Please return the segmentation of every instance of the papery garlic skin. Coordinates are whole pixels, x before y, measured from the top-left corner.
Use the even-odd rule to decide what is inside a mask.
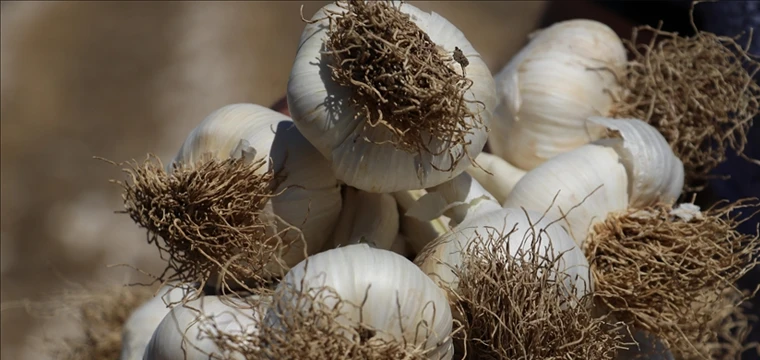
[[[530,171],[520,180],[502,205],[511,208],[524,208],[542,213],[548,210],[547,215],[548,220],[553,221],[557,220],[570,234],[578,245],[582,246],[593,224],[604,221],[610,213],[626,210],[628,205],[628,180],[625,168],[615,150],[601,145],[589,144],[568,152],[558,155]]]
[[[206,117],[190,134],[170,166],[179,163],[191,166],[209,155],[220,160],[243,157],[250,161],[267,160],[276,174],[284,177],[267,207],[284,223],[279,228],[289,225],[300,229],[311,252],[316,252],[322,247],[336,223],[341,209],[340,187],[327,161],[299,132],[289,117],[260,105],[240,103],[224,106]],[[297,240],[284,257],[285,262],[292,265],[303,259],[303,242]],[[292,229],[282,236],[292,240],[302,235]],[[261,172],[269,170],[266,166],[261,168]]]
[[[379,249],[390,250],[396,240],[399,229],[399,215],[395,198],[389,194],[370,193],[347,186],[344,190],[344,201],[340,219],[333,232],[332,241],[328,241],[332,248],[361,242],[370,244]]]
[[[683,163],[673,152],[664,136],[654,127],[639,119],[615,119],[600,117],[589,117],[589,132],[596,141],[594,143],[611,147],[617,151],[628,173],[629,185],[629,205],[634,208],[643,208],[658,202],[662,202],[672,205],[678,200],[682,190],[685,176]]]
[[[122,333],[122,349],[120,355],[119,360],[138,360],[143,359],[144,354],[154,332],[164,318],[178,302],[180,302],[187,294],[193,290],[189,285],[164,285],[155,296],[133,311],[123,326]]]
[[[432,220],[421,220],[414,216],[409,216],[405,214],[410,210],[418,206],[418,201],[427,194],[427,190],[412,190],[392,193],[399,206],[400,216],[400,231],[406,238],[415,253],[419,253],[427,244],[431,242],[439,236],[450,230],[450,219],[445,216],[440,216]]]
[[[580,248],[559,224],[553,224],[540,212],[511,208],[503,208],[469,217],[449,232],[437,239],[415,261],[425,273],[429,275],[441,287],[456,292],[458,288],[458,279],[452,269],[461,268],[467,249],[477,242],[486,247],[489,236],[509,237],[502,252],[497,254],[503,259],[516,258],[520,250],[527,251],[526,256],[538,256],[555,258],[561,254],[557,270],[569,275],[564,281],[568,289],[573,289],[576,296],[580,297],[590,292],[593,287],[590,277],[588,262]],[[534,238],[537,244],[533,244]]]
[[[571,150],[589,142],[585,127],[585,120],[590,116],[607,116],[613,105],[613,94],[621,91],[614,74],[623,74],[627,61],[627,55],[621,40],[612,29],[601,23],[591,20],[577,19],[557,23],[532,35],[529,43],[495,76],[500,102],[496,109],[489,136],[489,142],[492,152],[518,168],[529,170],[557,155]]]
[[[340,305],[342,315],[337,320],[348,328],[354,327],[362,319],[365,325],[377,330],[376,337],[388,340],[404,341],[430,351],[428,357],[432,359],[451,359],[453,355],[453,344],[449,337],[452,330],[452,315],[444,292],[412,262],[394,252],[373,248],[366,244],[354,244],[313,255],[290,270],[278,287],[275,294],[276,311],[270,309],[267,315],[267,323],[278,324],[278,312],[283,312],[286,317],[288,311],[297,311],[289,296],[280,296],[291,290],[314,294],[329,286],[345,302]],[[337,300],[332,296],[318,297],[328,307],[333,307]],[[358,307],[346,305],[345,301],[357,305],[362,303],[366,298],[361,315]],[[421,325],[423,321],[428,325]]]
[[[204,360],[212,358],[237,359],[245,359],[244,355],[235,351],[227,351],[223,354],[211,336],[218,335],[219,330],[227,335],[234,334],[242,338],[255,336],[258,332],[258,326],[263,315],[263,307],[248,304],[248,302],[236,298],[212,296],[204,296],[173,308],[160,323],[146,349],[144,360]]]
[[[525,175],[526,171],[518,168],[509,163],[505,160],[493,154],[483,152],[476,157],[475,161],[479,166],[472,165],[465,171],[471,176],[480,184],[500,203],[504,202],[518,181]]]
[[[411,153],[397,149],[390,143],[376,144],[391,139],[391,131],[381,126],[362,129],[366,119],[347,105],[351,90],[338,86],[330,77],[329,56],[320,54],[327,39],[328,23],[326,11],[344,11],[335,4],[329,4],[316,12],[303,31],[288,85],[287,94],[289,109],[296,124],[301,132],[330,162],[337,178],[349,185],[368,192],[384,193],[425,188],[440,184],[464,171],[471,164],[467,155],[451,170],[452,160],[447,149],[450,145],[434,140],[429,147],[436,155],[424,153]],[[488,67],[461,31],[447,20],[434,12],[427,13],[407,3],[393,4],[404,13],[444,51],[451,55],[457,46],[469,60],[465,76],[475,84],[465,94],[468,108],[480,116],[482,123],[488,127],[497,100],[494,82]],[[486,127],[476,127],[466,138],[467,145],[457,145],[452,148],[454,153],[461,154],[467,153],[472,159],[481,152],[487,139]],[[449,64],[456,72],[461,74],[461,66],[452,60]],[[474,125],[474,119],[467,119]]]

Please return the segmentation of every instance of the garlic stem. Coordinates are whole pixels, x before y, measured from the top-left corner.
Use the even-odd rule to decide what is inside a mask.
[[[475,161],[479,166],[471,165],[466,172],[470,175],[488,191],[499,203],[503,203],[518,181],[525,175],[526,171],[518,168],[510,164],[505,160],[495,155],[488,153],[481,153],[476,157]]]

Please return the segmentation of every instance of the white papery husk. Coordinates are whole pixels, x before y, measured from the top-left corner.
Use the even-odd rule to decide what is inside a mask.
[[[310,254],[319,251],[328,238],[337,221],[341,208],[340,186],[327,161],[299,132],[289,117],[260,105],[240,103],[224,106],[206,117],[188,136],[174,160],[168,165],[169,169],[176,164],[196,164],[209,154],[220,160],[243,157],[252,161],[266,160],[278,176],[283,178],[266,208],[279,218],[282,228],[289,226],[297,227],[300,231],[290,230],[283,235],[284,242],[294,244],[283,258],[291,266],[304,258],[303,242],[293,240],[303,235]],[[267,171],[269,167],[263,166],[259,172]]]
[[[629,205],[634,208],[642,208],[659,202],[673,205],[679,197],[684,183],[684,167],[682,162],[673,152],[663,135],[654,127],[639,119],[615,119],[600,117],[590,117],[589,122],[589,131],[596,144],[608,146],[616,150],[627,171],[629,181],[628,190],[630,196]]]
[[[494,210],[479,212],[467,218],[460,224],[433,242],[415,259],[415,263],[438,284],[443,288],[456,292],[458,287],[458,279],[453,270],[460,269],[470,246],[486,246],[489,238],[508,238],[504,243],[506,248],[497,250],[495,254],[506,261],[517,257],[521,249],[529,262],[531,256],[538,256],[545,259],[555,259],[560,256],[556,271],[568,275],[563,279],[566,289],[571,289],[576,298],[581,298],[592,290],[593,284],[590,279],[589,264],[580,248],[559,224],[550,222],[543,213],[515,208],[500,208]]]
[[[425,188],[440,184],[466,170],[471,164],[470,158],[475,158],[482,150],[487,139],[486,127],[477,126],[474,119],[468,118],[468,122],[474,127],[465,140],[467,145],[453,145],[434,140],[429,146],[431,153],[415,153],[399,150],[391,143],[378,144],[391,139],[391,132],[383,126],[363,128],[365,118],[348,105],[351,90],[339,86],[330,78],[330,56],[321,54],[324,44],[327,39],[328,21],[326,11],[343,11],[335,4],[329,4],[315,13],[303,31],[288,85],[287,96],[290,113],[302,134],[328,159],[337,178],[349,185],[368,192],[386,193]],[[446,53],[451,55],[458,46],[469,61],[465,76],[473,82],[473,86],[465,94],[466,104],[472,112],[479,115],[482,123],[488,127],[497,100],[493,78],[486,64],[461,31],[447,20],[434,12],[428,13],[406,3],[393,2],[395,7],[409,16],[418,27],[429,35],[430,39]],[[455,154],[467,154],[452,168],[452,158],[446,148]],[[461,66],[452,60],[448,63],[457,73],[462,74]]]
[[[504,202],[518,181],[526,174],[525,170],[519,169],[498,156],[488,153],[483,152],[477,156],[476,160],[477,166],[474,165],[469,167],[466,172],[471,176],[500,203]]]
[[[190,292],[194,290],[194,287],[180,284],[170,284],[162,287],[155,296],[147,301],[132,312],[122,328],[122,349],[120,355],[119,360],[139,360],[143,359],[146,348],[154,332],[164,318],[172,309],[175,305],[184,299]]]
[[[421,220],[417,217],[408,214],[408,211],[419,206],[418,201],[428,193],[425,189],[396,192],[393,195],[399,205],[400,217],[400,233],[405,236],[414,253],[419,253],[429,243],[441,235],[450,230],[450,219],[444,215],[430,220]]]
[[[243,350],[254,344],[259,325],[263,318],[266,299],[255,297],[254,301],[225,296],[204,296],[182,304],[175,306],[160,323],[146,349],[144,360],[203,360],[213,358],[236,359],[244,359]],[[224,349],[219,349],[218,338],[222,334],[226,337],[234,337],[233,343],[225,344]]]
[[[626,51],[620,39],[610,27],[592,20],[576,19],[556,23],[531,35],[530,41],[495,77],[500,102],[496,109],[489,134],[489,142],[492,152],[520,169],[530,170],[553,157],[581,146],[590,141],[585,125],[588,116],[607,116],[613,105],[613,95],[621,90],[615,75],[623,75],[627,62]]]
[[[334,230],[331,240],[325,250],[341,246],[363,242],[370,244],[379,249],[390,250],[396,242],[399,229],[399,215],[395,198],[390,194],[382,194],[365,192],[351,187],[345,187],[343,191],[343,205],[340,218]]]
[[[628,206],[628,180],[626,170],[621,162],[621,158],[614,149],[594,144],[588,144],[569,152],[558,155],[530,171],[518,182],[502,206],[512,208],[524,208],[536,211],[544,211],[548,209],[547,217],[549,221],[558,221],[570,234],[578,245],[582,246],[592,226],[605,220],[609,214],[626,210]]]
[[[432,359],[451,359],[453,355],[453,344],[450,337],[452,330],[452,315],[444,292],[413,263],[402,256],[393,252],[374,248],[366,244],[353,244],[314,255],[292,268],[278,286],[274,296],[275,304],[267,313],[266,323],[278,326],[280,316],[287,316],[290,311],[304,311],[308,306],[304,299],[291,295],[293,292],[311,294],[313,301],[321,302],[328,309],[338,306],[340,313],[336,320],[345,326],[346,330],[366,327],[377,331],[368,342],[375,338],[391,341],[403,341],[429,351],[428,357]],[[330,293],[324,293],[323,289],[332,289]]]

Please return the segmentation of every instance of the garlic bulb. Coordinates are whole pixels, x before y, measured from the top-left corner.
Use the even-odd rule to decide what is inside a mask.
[[[291,269],[278,287],[275,294],[275,306],[267,313],[267,324],[279,324],[279,316],[288,316],[289,311],[299,311],[302,301],[286,295],[290,290],[311,294],[329,309],[339,303],[335,296],[327,296],[321,291],[327,287],[333,289],[342,302],[338,305],[341,314],[337,319],[346,329],[357,328],[361,324],[377,331],[368,343],[375,339],[403,341],[420,349],[431,350],[430,359],[450,359],[453,355],[453,345],[450,336],[452,329],[452,318],[448,302],[442,290],[413,263],[401,256],[390,251],[375,249],[366,244],[355,244],[331,250],[311,256]]]
[[[614,119],[599,117],[590,117],[589,122],[589,131],[597,144],[609,146],[616,150],[627,171],[629,182],[628,190],[630,195],[629,203],[631,207],[642,208],[657,202],[664,202],[672,205],[679,198],[684,182],[684,165],[676,156],[662,134],[655,128],[640,119]]]
[[[472,165],[465,171],[479,183],[500,203],[504,202],[518,181],[525,175],[526,171],[517,168],[498,156],[488,153],[482,153],[474,160],[479,166]]]
[[[400,231],[406,238],[415,253],[419,253],[425,246],[439,236],[450,230],[449,224],[450,220],[447,216],[440,216],[431,220],[420,220],[419,217],[411,216],[407,214],[409,210],[420,206],[417,202],[428,193],[426,190],[412,190],[392,193],[398,203],[401,214],[400,219]]]
[[[389,194],[370,193],[350,187],[344,187],[344,200],[340,218],[333,233],[333,239],[330,248],[362,242],[370,244],[379,249],[389,250],[395,243],[399,228],[399,217],[396,200]]]
[[[204,296],[173,308],[161,322],[152,337],[145,351],[144,360],[196,360],[216,358],[233,359],[244,359],[243,354],[227,349],[221,350],[213,338],[221,333],[228,335],[236,335],[237,346],[245,346],[245,338],[255,336],[263,313],[263,308],[255,307],[240,299],[228,297]]]
[[[216,110],[191,132],[171,164],[193,165],[208,155],[221,159],[245,157],[249,161],[270,160],[275,173],[284,177],[267,207],[284,222],[301,230],[311,252],[318,251],[327,239],[338,218],[341,207],[340,186],[331,171],[328,163],[298,131],[289,117],[267,108],[252,104],[231,104]],[[303,259],[303,249],[300,241],[296,241],[284,258],[288,264],[294,264]],[[289,239],[300,235],[292,229],[283,235]],[[261,172],[266,171],[267,167],[262,167]]]
[[[507,199],[502,205],[511,208],[524,208],[542,213],[548,210],[547,216],[550,221],[558,220],[561,225],[566,228],[578,245],[582,245],[592,225],[605,220],[610,212],[626,210],[628,203],[628,181],[625,169],[618,154],[613,149],[593,144],[589,144],[566,153],[558,155],[530,171],[517,183]]]
[[[557,224],[553,224],[540,212],[511,208],[504,208],[481,213],[467,218],[460,224],[433,242],[415,260],[422,270],[430,276],[442,287],[457,292],[458,280],[453,270],[462,266],[465,253],[475,241],[487,241],[489,236],[507,238],[505,244],[508,248],[497,254],[501,259],[515,258],[520,250],[529,252],[525,256],[556,257],[563,254],[559,261],[557,270],[569,275],[564,281],[568,289],[574,289],[574,294],[579,297],[591,291],[593,285],[590,280],[589,266],[584,254],[564,229]],[[531,241],[536,241],[535,246]]]
[[[489,69],[462,32],[447,20],[436,13],[427,13],[407,3],[378,1],[357,2],[330,4],[317,11],[303,31],[287,89],[289,109],[298,129],[329,160],[338,179],[353,187],[370,192],[385,193],[424,188],[440,184],[464,171],[485,145],[488,125],[496,102],[495,86]]]
[[[143,358],[147,346],[154,332],[164,318],[171,310],[173,306],[184,298],[193,289],[189,286],[166,285],[160,289],[155,296],[133,311],[123,326],[122,335],[122,349],[120,355],[119,360],[139,360]]]
[[[620,92],[616,79],[616,74],[623,74],[627,60],[625,48],[616,33],[604,24],[590,20],[577,19],[557,23],[532,35],[530,41],[495,78],[500,99],[493,118],[489,142],[493,153],[519,168],[529,170],[555,156],[590,142],[585,126],[588,116],[607,115],[614,104],[611,93]]]

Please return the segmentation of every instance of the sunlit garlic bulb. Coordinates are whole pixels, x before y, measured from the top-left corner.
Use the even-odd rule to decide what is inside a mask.
[[[463,172],[485,146],[487,130],[496,101],[494,81],[489,70],[479,54],[456,26],[436,13],[427,13],[407,3],[379,1],[348,1],[325,6],[314,15],[303,32],[291,73],[287,93],[289,109],[297,128],[329,161],[337,178],[349,185],[365,191],[383,193],[424,188],[437,185]]]
[[[330,317],[341,323],[346,336],[350,337],[362,329],[370,329],[372,335],[362,341],[370,343],[376,340],[400,342],[415,348],[428,351],[427,357],[431,359],[452,359],[453,347],[450,336],[452,329],[452,317],[448,303],[443,291],[412,262],[394,252],[372,248],[366,244],[354,244],[313,255],[290,270],[275,292],[275,303],[267,315],[267,324],[285,327],[283,317],[292,317],[296,312],[310,312],[312,302],[321,303],[324,309],[337,309],[336,314]]]
[[[241,103],[224,106],[211,114],[191,132],[172,163],[196,164],[209,154],[218,159],[243,157],[252,162],[271,159],[271,167],[277,176],[283,176],[271,199],[271,212],[289,224],[300,229],[311,252],[317,252],[328,238],[337,221],[341,206],[340,186],[331,171],[328,163],[300,133],[289,117],[259,105]],[[303,259],[303,248],[296,242],[284,259],[292,265]],[[300,235],[294,231],[290,231],[284,236],[289,239]],[[261,167],[259,172],[267,171],[268,167]]]
[[[621,90],[616,77],[624,74],[627,59],[625,48],[616,33],[606,25],[593,20],[575,19],[556,23],[533,34],[528,44],[495,76],[500,102],[496,110],[489,139],[492,152],[518,168],[529,170],[555,156],[590,142],[585,125],[586,119],[591,116],[607,116],[613,105],[613,97]]]

